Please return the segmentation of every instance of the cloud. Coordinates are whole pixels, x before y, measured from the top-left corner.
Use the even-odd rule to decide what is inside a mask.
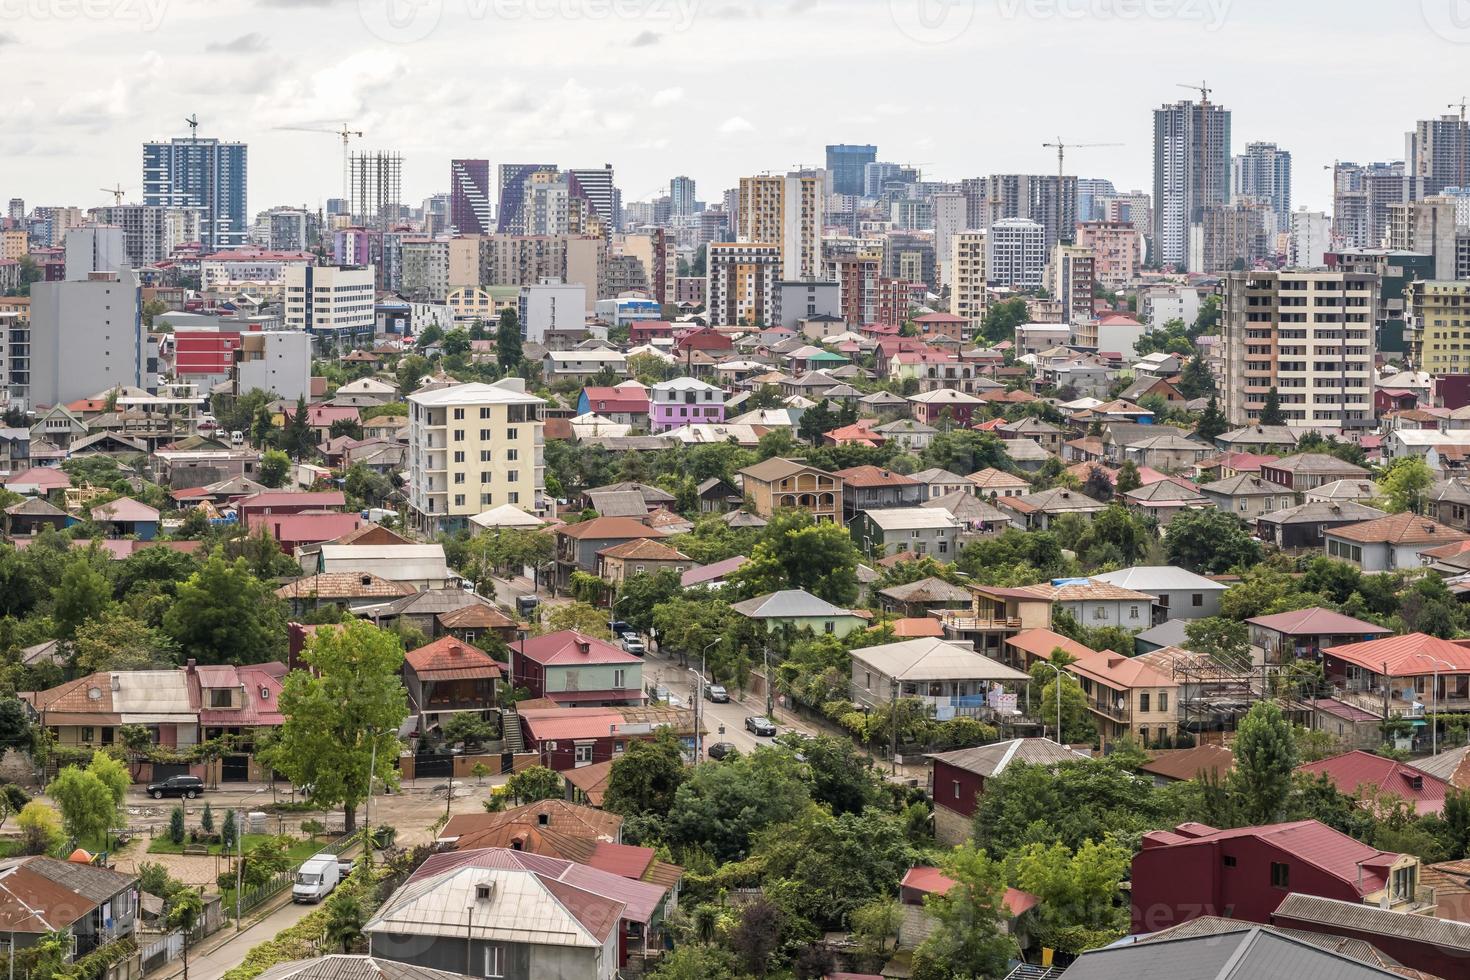
[[[630,43],[630,46],[635,48],[656,45],[660,40],[660,35],[653,31],[645,30],[636,35]]]
[[[16,43],[17,40],[13,34],[5,32],[0,32],[0,47]]]
[[[650,99],[651,106],[657,108],[670,106],[683,101],[684,97],[684,90],[679,87],[672,87],[656,91]]]
[[[820,0],[791,0],[788,9],[790,13],[801,13],[815,9],[820,5]]]
[[[256,32],[250,32],[227,42],[215,42],[208,44],[205,50],[215,52],[233,54],[245,54],[263,51],[267,46],[266,39],[263,34]]]
[[[739,116],[735,116],[727,119],[719,126],[718,131],[723,134],[733,134],[753,132],[755,129],[754,125],[744,118]]]

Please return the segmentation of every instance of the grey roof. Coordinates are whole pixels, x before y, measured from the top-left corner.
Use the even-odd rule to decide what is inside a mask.
[[[1463,746],[1458,748],[1444,751],[1437,755],[1414,760],[1409,764],[1415,769],[1435,777],[1449,781],[1470,753],[1470,746]]]
[[[959,681],[1021,681],[1027,679],[1027,675],[975,651],[972,644],[927,637],[857,649],[851,652],[853,676],[857,676],[858,664],[864,664],[886,677],[915,682],[952,680]]]
[[[1233,497],[1246,496],[1268,496],[1292,492],[1288,488],[1263,479],[1256,474],[1243,474],[1202,485],[1199,489],[1202,493]]]
[[[1355,500],[1374,499],[1381,496],[1381,488],[1370,479],[1341,479],[1324,484],[1306,492],[1313,500]],[[1455,501],[1463,503],[1470,503],[1470,493],[1461,482]],[[1435,499],[1431,487],[1431,500]]]
[[[942,468],[929,468],[912,474],[912,479],[928,484],[936,483],[973,485],[969,479]]]
[[[867,405],[887,405],[900,406],[908,404],[905,398],[886,391],[879,391],[863,397],[860,402]]]
[[[992,522],[1009,523],[1013,515],[1007,513],[968,491],[956,491],[921,502],[919,506],[925,508],[939,508],[949,511],[956,520],[967,523],[978,522]]]
[[[1313,946],[1340,954],[1370,965],[1392,970],[1402,964],[1368,942],[1329,934],[1265,925],[1267,931],[1284,935]],[[1215,916],[1202,916],[1158,932],[1134,937],[1135,943],[1148,943],[1171,939],[1179,939],[1235,933],[1252,928],[1251,924],[1238,920]]]
[[[318,958],[292,961],[274,966],[259,975],[258,980],[459,980],[464,974],[447,972],[370,956],[338,953]]]
[[[1245,427],[1224,433],[1217,437],[1217,441],[1229,445],[1237,444],[1250,445],[1270,445],[1295,446],[1298,441],[1297,432],[1286,426],[1258,426]]]
[[[55,517],[67,517],[67,512],[51,504],[42,497],[30,498],[6,508],[6,513],[12,516]]]
[[[451,588],[423,590],[382,605],[361,608],[355,611],[361,615],[384,617],[400,615],[437,615],[474,605],[494,606],[491,602],[460,589]]]
[[[606,517],[631,517],[642,518],[648,515],[648,505],[643,494],[635,490],[625,491],[588,491],[587,496],[593,509],[600,515]]]
[[[128,875],[95,866],[45,857],[34,857],[25,862],[27,869],[44,877],[93,902],[101,903],[109,900],[136,881],[136,876]]]
[[[930,577],[906,584],[893,586],[880,590],[880,594],[900,602],[920,602],[971,601],[970,590],[949,583],[939,578]]]
[[[1182,619],[1172,619],[1150,629],[1139,633],[1135,637],[1135,641],[1139,640],[1162,647],[1181,646],[1187,641],[1186,627],[1189,621]]]
[[[1118,945],[1085,953],[1063,974],[1064,980],[1377,980],[1400,975],[1315,946],[1269,928],[1244,926],[1239,932]]]
[[[1004,440],[1004,450],[1007,456],[1014,461],[1034,461],[1055,458],[1053,454],[1044,449],[1034,439],[1024,438]]]
[[[1094,579],[1141,592],[1166,591],[1183,591],[1187,590],[1224,592],[1229,588],[1225,585],[1176,566],[1135,566],[1130,568],[1094,575]]]
[[[1213,448],[1202,442],[1191,440],[1176,430],[1159,432],[1147,438],[1133,440],[1127,443],[1127,448],[1145,450],[1186,450],[1207,453],[1214,452]]]
[[[1129,501],[1166,503],[1171,502],[1194,503],[1206,504],[1207,499],[1194,488],[1184,486],[1172,480],[1161,480],[1123,493]]]
[[[1261,515],[1258,520],[1274,524],[1330,522],[1355,523],[1378,519],[1387,516],[1385,512],[1357,502],[1344,500],[1335,502],[1318,501],[1308,503],[1289,509]]]
[[[1285,898],[1274,914],[1278,917],[1317,924],[1369,935],[1380,935],[1410,942],[1430,944],[1449,950],[1470,952],[1470,923],[1389,910],[1369,905],[1294,893]]]
[[[840,608],[800,589],[778,591],[730,605],[733,610],[749,618],[758,619],[775,619],[844,616],[853,615],[849,610]]]
[[[1432,484],[1426,492],[1428,500],[1434,502],[1450,502],[1470,505],[1470,487],[1463,479],[1456,478],[1446,481],[1438,481]]]
[[[1078,491],[1074,491],[1064,487],[1057,487],[1014,498],[1001,498],[1018,501],[1033,510],[1051,513],[1065,513],[1074,512],[1093,513],[1105,510],[1107,505]]]
[[[1303,453],[1264,463],[1262,467],[1302,474],[1343,474],[1349,477],[1370,477],[1369,470],[1347,462],[1327,453]]]
[[[591,488],[585,492],[588,496],[599,493],[625,492],[632,491],[639,492],[649,504],[674,503],[677,498],[672,494],[657,487],[631,481],[626,481],[598,487]]]
[[[931,754],[925,756],[982,776],[990,776],[1003,772],[1012,762],[1043,765],[1078,761],[1086,756],[1049,739],[1039,738],[1020,738],[987,745]]]
[[[878,508],[866,510],[861,513],[882,531],[937,530],[957,527],[953,515],[942,509],[910,507]]]

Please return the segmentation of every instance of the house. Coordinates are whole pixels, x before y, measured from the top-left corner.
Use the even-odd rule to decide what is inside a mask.
[[[986,468],[968,476],[977,495],[993,501],[1006,497],[1019,497],[1032,493],[1031,483],[1023,478],[1014,474],[994,468]]]
[[[134,537],[144,541],[150,541],[157,535],[159,524],[159,511],[129,497],[121,497],[93,508],[89,512],[92,521],[102,526],[109,537]]]
[[[38,856],[0,860],[0,930],[6,934],[8,950],[27,950],[54,933],[66,934],[70,940],[63,944],[63,960],[69,964],[109,943],[134,936],[139,915],[138,877],[82,862]],[[118,971],[98,974],[111,980],[129,976],[128,957],[117,963]],[[132,969],[137,970],[135,957]]]
[[[1004,440],[1031,439],[1050,453],[1057,454],[1061,452],[1063,442],[1067,437],[1063,430],[1042,419],[1026,416],[1012,422],[1004,422],[994,430]]]
[[[472,849],[484,846],[484,835],[497,833],[502,828],[519,824],[528,824],[563,835],[601,842],[621,843],[622,816],[559,799],[547,799],[496,812],[478,812],[452,815],[439,834],[435,844],[453,849]]]
[[[1299,766],[1294,770],[1314,777],[1325,775],[1340,792],[1356,799],[1386,804],[1390,796],[1409,804],[1417,814],[1440,813],[1443,809],[1449,785],[1445,780],[1403,763],[1365,751],[1355,750]]]
[[[1135,566],[1130,568],[1095,575],[1093,580],[1152,595],[1156,602],[1154,626],[1170,618],[1197,619],[1220,615],[1220,600],[1228,586],[1175,566]]]
[[[1003,441],[1003,450],[1011,464],[1017,469],[1026,473],[1037,473],[1052,460],[1057,459],[1056,455],[1047,451],[1032,439],[1017,438]]]
[[[278,663],[233,666],[229,665],[195,666],[191,660],[183,670],[193,703],[198,705],[199,736],[202,742],[230,737],[233,741],[223,756],[204,767],[204,776],[214,782],[268,781],[271,777],[269,768],[258,765],[254,759],[254,738],[257,733],[285,723],[279,707],[286,665]],[[159,767],[155,763],[153,777],[159,778]]]
[[[693,378],[684,377],[655,384],[652,389],[649,416],[650,432],[657,433],[692,424],[722,423],[725,419],[725,393],[722,388]]]
[[[932,557],[944,563],[953,562],[958,555],[958,538],[961,526],[949,512],[941,509],[920,507],[861,510],[849,521],[849,530],[854,541],[867,555],[881,558],[895,554],[912,554],[917,557]]]
[[[1292,552],[1319,551],[1325,546],[1325,533],[1331,530],[1370,521],[1387,516],[1386,512],[1360,503],[1345,501],[1329,503],[1323,502],[1308,503],[1260,515],[1255,522],[1258,537],[1284,551]]]
[[[649,424],[650,399],[648,390],[636,382],[625,382],[615,387],[586,387],[579,395],[576,412],[578,416],[593,414],[606,418],[615,423],[644,428]]]
[[[511,645],[511,676],[515,685],[527,688],[532,698],[547,698],[559,704],[606,706],[643,704],[642,660],[610,643],[572,630],[564,630],[539,636],[524,638]]]
[[[926,899],[930,896],[945,896],[957,883],[934,866],[917,866],[909,869],[900,881],[899,900],[902,917],[898,930],[895,945],[901,949],[913,949],[920,945],[934,929],[935,919],[926,909]],[[1008,887],[1003,892],[1001,902],[1007,913],[1000,921],[1002,931],[1017,938],[1023,948],[1027,945],[1024,916],[1041,902],[1037,896],[1019,889]],[[832,980],[849,980],[863,975],[851,974],[831,974]]]
[[[1167,429],[1154,435],[1124,444],[1122,451],[1124,461],[1132,461],[1140,466],[1148,466],[1161,471],[1171,473],[1187,470],[1216,451],[1205,443],[1189,439],[1176,430]]]
[[[1132,511],[1154,519],[1158,524],[1166,526],[1180,513],[1186,510],[1200,510],[1210,508],[1211,502],[1191,485],[1173,477],[1153,482],[1125,492],[1121,496],[1122,502]]]
[[[50,729],[58,745],[83,749],[105,748],[117,744],[119,727],[137,723],[148,727],[155,745],[184,751],[199,743],[198,701],[192,696],[185,668],[157,670],[103,671],[80,677],[44,691],[23,692],[18,695],[29,706],[36,724]],[[185,765],[168,774],[190,771]],[[152,775],[161,771],[155,763]]]
[[[1438,911],[1429,915],[1420,903],[1408,900],[1411,889],[1427,901],[1433,901],[1428,889],[1420,886],[1418,876],[1406,868],[1398,872],[1383,901],[1373,903],[1299,893],[1288,895],[1278,906],[1270,920],[1279,927],[1315,932],[1343,947],[1360,943],[1381,951],[1399,964],[1393,975],[1414,975],[1408,971],[1422,971],[1419,976],[1453,977],[1463,975],[1464,963],[1470,955],[1470,924],[1451,920]]]
[[[1318,488],[1324,484],[1344,479],[1367,479],[1372,476],[1368,470],[1327,454],[1319,453],[1301,453],[1262,464],[1260,474],[1263,479],[1286,487],[1303,499],[1306,491]]]
[[[31,536],[48,527],[60,530],[66,526],[69,516],[65,511],[40,497],[31,497],[5,508],[5,532],[12,537]]]
[[[380,626],[400,626],[416,629],[427,636],[438,637],[447,632],[443,624],[449,615],[471,608],[486,609],[508,628],[496,628],[497,634],[507,640],[513,637],[516,625],[498,612],[490,601],[458,587],[420,590],[383,604],[363,607],[354,610],[355,614]],[[460,636],[468,641],[469,636]]]
[[[410,701],[410,709],[417,717],[416,731],[420,739],[436,731],[455,714],[469,712],[488,722],[497,707],[497,689],[503,677],[500,667],[486,652],[453,636],[445,636],[431,643],[408,652],[401,670]]]
[[[417,590],[406,583],[394,582],[370,573],[335,572],[305,576],[275,590],[275,595],[287,601],[292,615],[297,616],[323,605],[340,605],[348,609],[377,604],[412,594]]]
[[[661,542],[647,538],[641,538],[620,543],[598,552],[598,577],[618,589],[633,576],[643,574],[654,575],[666,570],[681,574],[696,566],[688,556]]]
[[[1470,648],[1419,632],[1324,648],[1322,659],[1325,679],[1339,689],[1333,697],[1377,715],[1380,720],[1396,716],[1418,719],[1426,711],[1470,711]]]
[[[568,588],[574,570],[596,575],[599,568],[599,553],[614,546],[637,540],[661,537],[661,535],[640,521],[630,517],[601,516],[587,521],[555,527],[553,532],[556,540],[555,568],[558,588]]]
[[[1062,669],[1077,677],[1103,746],[1131,733],[1142,746],[1169,746],[1178,730],[1179,706],[1179,685],[1174,679],[1141,661],[1108,651],[1102,651],[1090,657],[1084,657],[1064,665]]]
[[[1026,674],[977,653],[968,644],[930,637],[856,649],[851,652],[851,694],[855,703],[875,708],[894,697],[919,699],[941,720],[957,715],[976,715],[988,712],[993,706],[992,695],[998,696],[999,684],[1025,682],[1028,678]]]
[[[1377,749],[1383,744],[1383,721],[1380,713],[1374,713],[1336,698],[1310,698],[1303,701],[1309,712],[1307,726],[1312,730],[1326,733],[1339,749]]]
[[[543,376],[548,383],[563,379],[588,379],[606,370],[615,376],[627,376],[627,356],[621,352],[604,349],[590,350],[548,351],[542,361]]]
[[[1393,630],[1318,607],[1313,607],[1296,611],[1247,619],[1251,645],[1262,649],[1267,664],[1283,664],[1301,660],[1320,661],[1322,652],[1326,648],[1370,641],[1389,635]]]
[[[1038,660],[1051,661],[1055,650],[1061,649],[1075,660],[1094,655],[1097,651],[1049,629],[1042,628],[1024,631],[1008,638],[1004,642],[1003,661],[1027,672]]]
[[[416,588],[427,590],[440,589],[458,581],[458,576],[449,569],[442,544],[385,544],[381,545],[321,543],[316,571],[331,572],[371,573],[388,580],[412,585]]]
[[[742,555],[737,556],[704,566],[695,566],[681,575],[680,582],[682,588],[693,588],[700,587],[713,589],[722,587],[731,575],[749,562],[749,558]]]
[[[696,719],[693,710],[658,704],[646,706],[602,707],[546,706],[537,702],[523,702],[517,705],[516,715],[521,721],[527,751],[539,755],[543,765],[558,772],[582,768],[620,758],[631,742],[651,740],[661,729],[670,728],[680,742],[684,753],[692,758],[695,750]]]
[[[950,388],[940,388],[912,396],[908,399],[912,407],[913,416],[916,421],[935,426],[942,430],[951,427],[969,427],[978,407],[986,404],[983,400],[973,395]]]
[[[711,477],[700,483],[696,489],[699,502],[699,509],[701,514],[724,513],[744,505],[744,498],[739,490],[724,480],[717,477]]]
[[[1241,520],[1253,524],[1258,517],[1279,510],[1286,510],[1295,505],[1295,497],[1288,488],[1275,484],[1251,474],[1241,474],[1205,484],[1199,487],[1199,492],[1220,510],[1234,515]]]
[[[941,614],[946,638],[969,641],[976,650],[994,659],[1002,659],[1004,642],[1016,634],[1035,629],[1049,629],[1052,624],[1052,605],[1049,598],[1025,589],[1005,588],[966,584],[973,596],[971,609],[948,611]]]
[[[1436,482],[1425,492],[1425,502],[1427,514],[1444,525],[1458,529],[1470,531],[1470,485],[1462,478],[1456,478]]]
[[[1377,572],[1417,568],[1424,564],[1419,552],[1438,546],[1470,539],[1470,534],[1440,524],[1429,518],[1407,512],[1360,523],[1337,527],[1324,531],[1324,549],[1327,555],[1357,566],[1365,572]]]
[[[307,548],[318,562],[310,567],[312,571],[319,567],[320,547],[312,548],[338,539],[363,527],[365,523],[359,514],[332,511],[259,516],[255,521],[255,528],[263,528],[276,542],[283,554],[301,557]]]
[[[1114,626],[1132,630],[1140,630],[1156,625],[1152,612],[1155,600],[1152,595],[1105,582],[1098,579],[1074,578],[1023,587],[1017,590],[1058,605],[1074,617],[1078,623],[1090,626]]]
[[[920,504],[920,508],[939,509],[947,512],[961,525],[963,542],[965,532],[984,534],[998,533],[1016,524],[1012,521],[1016,515],[1006,512],[970,492],[956,492],[927,500]]]
[[[269,490],[243,497],[236,502],[236,509],[241,524],[247,528],[253,530],[257,519],[265,515],[286,514],[297,514],[312,511],[340,511],[346,508],[346,496],[339,491],[298,492],[275,490]]]
[[[932,426],[912,419],[897,419],[874,427],[872,431],[886,443],[890,441],[902,445],[907,452],[916,453],[928,448],[939,431]],[[891,409],[899,407],[890,403],[886,403]],[[907,403],[903,402],[903,407],[907,407]]]
[[[1276,456],[1289,455],[1296,447],[1299,440],[1298,431],[1286,426],[1252,425],[1221,434],[1215,438],[1215,445],[1223,451],[1235,453],[1247,453]]]
[[[926,755],[932,763],[929,779],[930,796],[934,803],[934,831],[936,840],[943,845],[957,845],[971,838],[973,818],[985,789],[986,780],[1000,774],[1013,763],[1051,766],[1078,761],[1087,757],[1049,739],[1039,738],[1020,738],[982,746]]]
[[[1066,514],[1076,514],[1085,518],[1103,512],[1108,506],[1084,494],[1062,487],[1050,489],[1015,497],[1000,497],[996,502],[1000,507],[1014,511],[1023,519],[1026,527],[1032,530],[1047,530],[1055,520]]]
[[[1335,503],[1348,501],[1357,503],[1370,504],[1383,498],[1382,488],[1374,481],[1363,479],[1333,481],[1306,492],[1306,502],[1324,502]],[[1434,509],[1433,487],[1425,500],[1430,508],[1429,515],[1439,518]],[[1464,515],[1461,516],[1461,529],[1464,529]]]
[[[1248,922],[1269,923],[1278,907],[1292,891],[1359,904],[1384,902],[1391,907],[1413,907],[1419,861],[1410,855],[1379,851],[1313,819],[1220,831],[1199,823],[1185,823],[1171,830],[1147,832],[1132,863],[1132,932],[1153,932],[1202,915],[1221,915]]]
[[[924,486],[918,481],[902,474],[875,466],[864,465],[835,471],[831,474],[843,483],[843,506],[844,520],[850,522],[858,512],[864,511],[917,506],[926,495]]]
[[[739,471],[744,495],[749,507],[760,517],[770,519],[778,509],[795,508],[806,510],[818,521],[842,521],[844,517],[844,485],[840,477],[808,465],[777,457],[773,457]]]
[[[276,965],[259,974],[260,980],[462,980],[464,973],[408,965],[387,959],[358,954],[330,953],[324,956],[290,961]]]
[[[778,591],[732,604],[730,608],[746,618],[760,621],[768,630],[785,629],[795,632],[806,628],[819,635],[831,634],[840,638],[867,625],[867,620],[853,611],[837,607],[800,589]]]
[[[969,590],[937,578],[929,577],[905,584],[888,587],[878,591],[882,611],[912,618],[926,616],[932,610],[970,609],[972,597]]]
[[[976,489],[974,484],[967,478],[940,468],[929,468],[912,474],[912,478],[923,486],[922,500],[929,500],[956,493],[967,493],[973,495]]]
[[[1150,753],[1148,760],[1139,766],[1137,770],[1153,778],[1154,786],[1163,786],[1172,783],[1203,778],[1222,782],[1234,767],[1233,753],[1229,748],[1209,743],[1203,743],[1192,748],[1156,750]]]
[[[499,849],[432,855],[374,914],[363,927],[371,955],[414,966],[448,970],[483,977],[584,977],[588,980],[613,980],[619,972],[629,903],[601,893],[607,889],[601,882],[588,888],[564,880],[570,863]]]
[[[582,492],[581,508],[599,510],[598,503],[610,494],[636,493],[642,500],[643,511],[637,513],[636,517],[664,506],[673,505],[676,501],[676,497],[660,488],[646,484],[632,481],[625,481],[592,488]],[[606,516],[629,516],[607,514]]]

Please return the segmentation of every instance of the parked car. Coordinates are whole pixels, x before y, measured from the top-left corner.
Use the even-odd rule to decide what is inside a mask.
[[[615,635],[622,637],[630,633],[636,634],[631,624],[625,621],[618,620],[614,620],[609,624],[611,632]]]
[[[191,799],[199,797],[204,789],[204,782],[200,777],[185,775],[176,775],[162,781],[148,784],[145,791],[154,799],[161,799],[167,796]]]
[[[717,761],[722,760],[732,753],[736,752],[737,748],[733,743],[725,742],[716,742],[709,746],[707,750],[707,754],[709,758]]]
[[[292,890],[292,898],[294,903],[312,903],[319,902],[329,895],[339,882],[341,873],[337,856],[330,853],[321,853],[310,858],[301,865],[296,874]]]
[[[730,699],[728,692],[722,685],[714,684],[710,684],[705,687],[706,698],[711,702],[718,703],[729,703]]]
[[[645,645],[635,632],[622,633],[621,642],[622,649],[629,653],[641,656],[646,653]]]
[[[745,719],[743,726],[757,736],[774,737],[777,733],[777,727],[772,721],[762,716],[750,716]]]

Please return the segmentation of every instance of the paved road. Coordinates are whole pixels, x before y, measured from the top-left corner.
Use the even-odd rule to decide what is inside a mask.
[[[720,741],[729,742],[745,753],[760,745],[770,744],[771,739],[756,737],[744,728],[744,719],[749,716],[766,714],[765,700],[747,694],[743,701],[732,688],[730,703],[716,703],[705,700],[700,706],[704,727],[707,731],[705,738],[706,747]],[[694,704],[698,680],[694,671],[679,666],[677,657],[651,653],[645,656],[644,685],[663,684],[688,707]],[[796,731],[817,734],[805,722],[778,708],[776,712],[779,732]]]

